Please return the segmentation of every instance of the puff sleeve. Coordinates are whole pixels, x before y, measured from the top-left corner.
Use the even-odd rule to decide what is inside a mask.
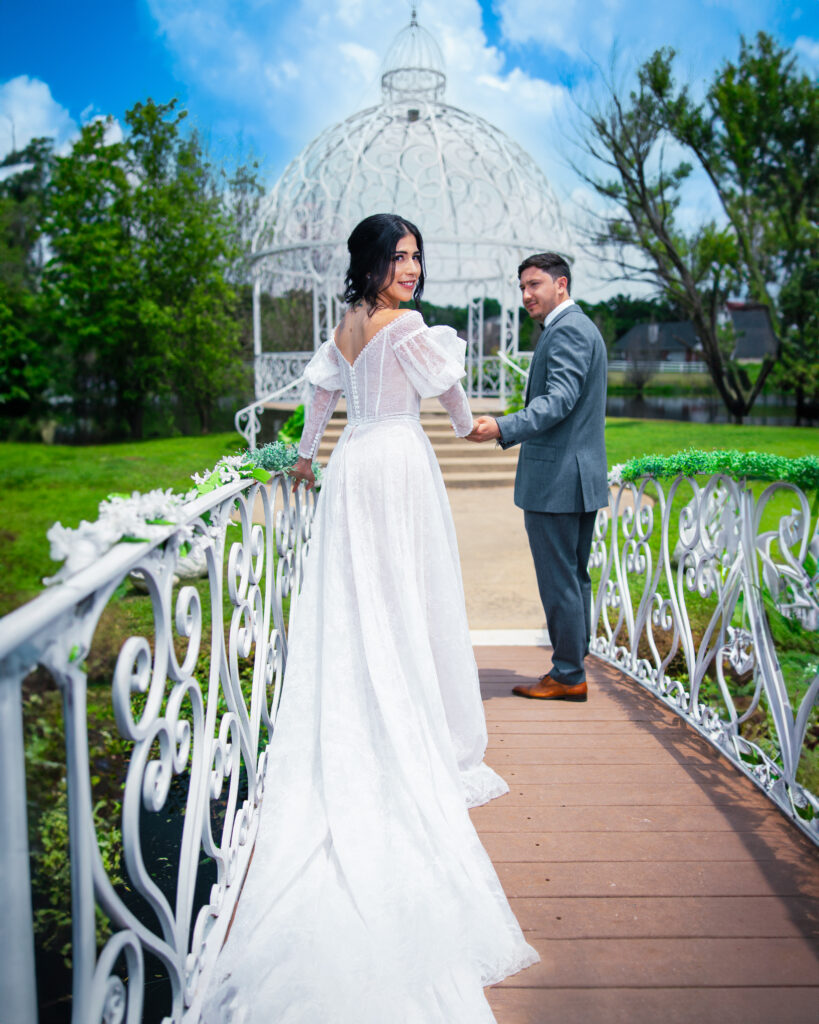
[[[473,422],[468,400],[460,381],[466,374],[465,365],[466,344],[450,326],[427,327],[420,313],[412,312],[401,317],[394,322],[392,334],[393,350],[408,379],[421,398],[437,397],[449,414],[456,436],[465,436],[472,430]]]
[[[341,394],[343,386],[343,375],[337,361],[339,355],[329,341],[322,345],[307,365],[303,373],[304,379],[316,389],[310,404],[298,450],[299,456],[312,459],[317,451],[324,431]]]
[[[419,313],[413,312],[404,315],[394,322],[391,333],[394,352],[411,383],[423,399],[441,395],[465,376],[465,363],[466,344],[451,327],[443,326],[427,327]]]
[[[303,375],[310,384],[328,391],[341,390],[343,386],[343,378],[341,369],[338,364],[336,351],[330,340],[326,341],[320,347],[304,369]]]

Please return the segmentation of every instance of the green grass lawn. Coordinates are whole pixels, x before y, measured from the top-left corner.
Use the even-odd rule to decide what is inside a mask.
[[[144,491],[159,487],[183,491],[190,483],[190,474],[212,466],[222,455],[242,448],[242,440],[236,433],[188,437],[108,445],[76,447],[18,443],[0,443],[0,465],[2,469],[2,522],[0,526],[0,615],[38,594],[42,578],[55,572],[58,566],[50,560],[45,533],[56,519],[73,528],[82,519],[95,519],[98,503],[112,492]],[[693,424],[616,418],[607,420],[607,440],[609,464],[620,463],[633,456],[651,453],[669,454],[686,447],[755,449],[792,457],[819,452],[819,432],[799,428],[738,426],[719,424]]]
[[[610,465],[624,462],[628,459],[646,454],[658,454],[667,455],[686,448],[698,448],[709,450],[737,448],[742,451],[760,451],[795,458],[810,454],[819,455],[819,431],[808,428],[688,423],[665,420],[643,420],[623,418],[608,418],[606,436],[608,460]]]
[[[50,559],[45,533],[56,520],[75,528],[82,519],[96,519],[98,505],[109,493],[170,487],[179,492],[191,485],[190,474],[213,466],[222,455],[239,450],[244,444],[236,433],[82,447],[54,446],[32,443],[0,443],[0,481],[2,485],[0,529],[0,616],[37,594],[43,577],[54,573],[59,566]]]

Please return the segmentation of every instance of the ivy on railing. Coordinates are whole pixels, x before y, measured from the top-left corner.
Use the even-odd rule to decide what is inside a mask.
[[[771,482],[784,481],[795,485],[804,491],[819,492],[819,457],[806,456],[795,459],[763,452],[741,451],[734,449],[707,451],[696,449],[686,449],[671,455],[642,455],[612,468],[609,475],[610,483],[634,482],[642,477],[662,478],[680,476],[723,475],[737,481],[754,480]]]

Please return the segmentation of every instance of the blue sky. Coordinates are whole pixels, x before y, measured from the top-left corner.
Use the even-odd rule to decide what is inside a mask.
[[[286,3],[275,0],[95,0],[70,5],[63,0],[4,0],[0,9],[0,155],[10,147],[13,120],[18,143],[33,131],[51,130],[62,143],[90,116],[110,113],[120,121],[129,105],[150,95],[159,100],[179,95],[197,126],[209,134],[215,150],[231,152],[238,137],[263,158],[268,176],[273,177],[321,128],[376,100],[379,65],[392,37],[409,20],[408,0],[353,0]],[[548,157],[543,145],[566,94],[593,82],[596,63],[606,66],[615,46],[622,67],[632,67],[656,46],[673,44],[680,53],[681,67],[700,78],[737,49],[738,35],[764,29],[797,48],[805,67],[815,75],[819,69],[819,5],[813,0],[716,0],[709,2],[636,0],[451,0],[446,5],[420,0],[419,18],[440,40],[447,60],[449,101],[487,116],[542,160]]]
[[[230,157],[240,146],[261,158],[265,177],[271,185],[286,165],[321,129],[378,100],[381,63],[393,37],[410,20],[409,0],[301,0],[86,0],[76,5],[57,0],[0,0],[0,159],[11,147],[12,124],[18,146],[35,135],[51,135],[64,149],[87,119],[109,113],[121,124],[127,108],[150,95],[158,101],[178,96],[217,157]],[[579,187],[567,165],[566,127],[572,116],[572,98],[593,96],[596,77],[616,50],[619,73],[624,76],[662,44],[676,47],[681,73],[702,84],[720,63],[737,55],[740,34],[766,30],[795,50],[803,67],[815,77],[819,72],[819,4],[814,0],[474,0],[419,0],[418,19],[439,41],[448,67],[447,101],[486,117],[527,149],[543,168],[561,200],[571,202]]]

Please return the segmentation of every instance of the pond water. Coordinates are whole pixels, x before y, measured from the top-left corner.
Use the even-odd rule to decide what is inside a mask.
[[[731,423],[730,417],[723,403],[717,398],[682,396],[634,396],[608,395],[606,410],[607,416],[649,419],[660,419],[700,423]],[[751,414],[743,421],[749,425],[794,426],[794,414],[788,406],[793,404],[787,397],[776,395],[764,395],[757,399]],[[814,426],[819,425],[814,419],[809,425]]]

